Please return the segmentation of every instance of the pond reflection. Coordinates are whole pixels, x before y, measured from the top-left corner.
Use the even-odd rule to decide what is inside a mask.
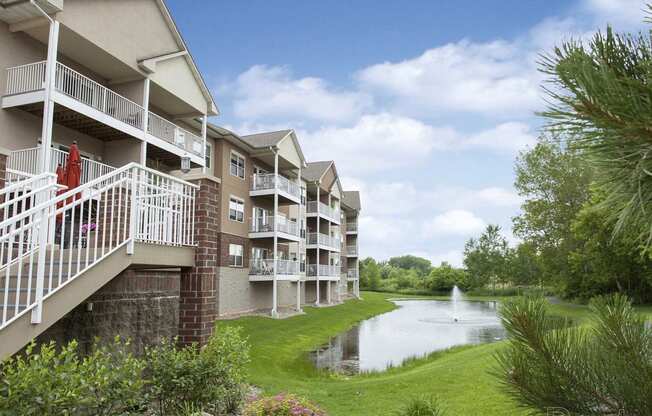
[[[311,359],[317,368],[349,374],[371,371],[381,371],[393,366],[398,366],[407,359],[424,356],[432,352],[449,348],[454,346],[494,342],[505,338],[505,332],[501,325],[497,314],[495,302],[459,302],[454,312],[450,301],[403,300],[394,302],[400,307],[391,312],[377,316],[362,322],[349,330],[334,337],[325,345],[310,354]]]

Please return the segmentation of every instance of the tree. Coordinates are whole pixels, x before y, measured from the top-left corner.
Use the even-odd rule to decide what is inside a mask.
[[[509,251],[508,260],[508,265],[509,275],[513,284],[518,285],[542,285],[542,269],[540,263],[540,258],[533,244],[528,242],[523,242],[514,249]]]
[[[426,281],[427,289],[434,292],[450,291],[456,285],[462,289],[465,290],[469,289],[465,271],[462,269],[455,268],[446,262],[442,262],[440,266],[432,269]]]
[[[605,197],[602,203],[608,215],[607,219],[614,223],[614,233],[629,232],[639,240],[645,250],[652,242],[652,156],[652,84],[649,79],[652,66],[652,33],[626,34],[617,34],[608,26],[605,32],[597,32],[589,42],[572,41],[564,42],[541,60],[541,70],[548,75],[551,86],[546,89],[550,104],[548,109],[543,113],[552,127],[568,137],[570,143],[581,149],[584,155],[595,167],[596,183],[604,192]]]
[[[367,257],[360,262],[360,283],[361,287],[370,289],[375,290],[379,288],[380,284],[380,269],[378,265],[374,259],[370,257]]]
[[[592,322],[588,325],[574,325],[549,314],[547,301],[542,298],[518,298],[503,304],[500,312],[503,324],[509,336],[508,345],[497,354],[499,369],[496,374],[507,390],[522,405],[545,414],[551,409],[561,409],[557,414],[579,415],[619,415],[640,416],[652,414],[652,330],[646,324],[645,318],[635,313],[627,298],[621,295],[605,298],[599,298],[593,301],[590,309]]]
[[[501,235],[499,225],[488,225],[486,229],[478,239],[469,239],[465,245],[464,254],[464,263],[469,275],[469,280],[472,287],[481,287],[491,283],[494,290],[498,280],[505,280],[507,277],[507,258],[509,251],[508,243],[505,237]]]
[[[514,185],[518,193],[524,200],[521,207],[522,214],[513,219],[515,235],[521,238],[539,254],[541,270],[544,278],[559,281],[565,279],[568,274],[568,253],[575,248],[575,242],[572,236],[571,225],[577,214],[589,197],[589,187],[591,180],[591,171],[586,163],[582,160],[578,151],[569,147],[562,147],[557,139],[542,136],[534,148],[519,155],[515,165],[516,180]]]
[[[405,256],[394,257],[390,258],[388,262],[391,266],[407,270],[414,269],[418,271],[421,276],[425,276],[429,274],[432,268],[431,262],[427,259],[411,255],[403,255]]]
[[[648,256],[641,256],[639,247],[634,236],[623,233],[613,236],[613,225],[607,220],[608,214],[600,202],[603,197],[601,193],[596,193],[593,199],[582,209],[573,223],[572,232],[579,245],[569,254],[570,272],[565,282],[564,292],[568,297],[588,299],[597,295],[619,292],[626,294],[639,303],[652,301],[652,259]]]

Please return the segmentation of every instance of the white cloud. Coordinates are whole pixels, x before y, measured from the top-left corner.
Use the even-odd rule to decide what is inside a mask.
[[[478,200],[497,206],[509,207],[520,206],[522,202],[522,198],[513,190],[499,187],[488,187],[480,190],[475,193]]]
[[[424,232],[428,234],[445,235],[456,235],[469,236],[481,232],[486,226],[486,222],[469,211],[463,210],[457,210],[450,210],[436,216],[425,225]]]
[[[424,253],[414,254],[428,259],[429,259],[434,266],[439,266],[442,262],[446,262],[450,264],[455,267],[463,267],[463,252],[460,250],[449,250],[449,251],[434,253],[435,254]]]
[[[583,0],[583,6],[586,11],[594,15],[596,20],[601,23],[605,22],[616,25],[625,27],[640,26],[643,21],[646,11],[648,10],[646,6],[647,0]]]
[[[500,124],[493,128],[476,133],[467,138],[462,140],[462,146],[470,148],[475,148],[499,150],[514,153],[536,144],[536,138],[532,133],[528,124],[517,122],[508,122]]]
[[[286,67],[271,67],[263,65],[258,65],[252,67],[240,75],[232,87],[235,95],[234,106],[235,115],[242,119],[249,120],[270,117],[289,119],[307,119],[332,122],[339,122],[354,119],[366,108],[371,104],[370,97],[362,93],[336,90],[330,87],[324,80],[315,77],[293,78],[291,73]]]
[[[538,85],[540,78],[517,43],[507,42],[498,40],[486,43],[474,43],[467,40],[463,40],[428,50],[418,57],[398,62],[387,62],[370,66],[360,71],[356,76],[365,89],[373,93],[386,95],[395,100],[397,108],[415,114],[425,115],[437,111],[453,112],[460,111],[479,113],[490,115],[519,114],[529,114],[541,104]]]

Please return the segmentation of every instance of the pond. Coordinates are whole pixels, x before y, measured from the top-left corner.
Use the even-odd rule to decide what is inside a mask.
[[[418,300],[396,300],[398,309],[366,320],[351,329],[332,338],[329,343],[314,351],[309,355],[316,368],[347,374],[385,370],[393,366],[400,366],[406,359],[422,357],[432,352],[446,349],[454,346],[485,343],[498,341],[505,338],[505,332],[497,315],[496,302],[444,301]]]

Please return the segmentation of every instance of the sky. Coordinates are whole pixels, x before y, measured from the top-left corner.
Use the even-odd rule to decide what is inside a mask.
[[[644,0],[533,0],[381,1],[377,0],[337,1],[266,0],[244,1],[203,1],[202,7],[188,7],[189,0],[168,0],[172,13],[222,113],[210,121],[241,134],[294,128],[308,161],[335,160],[344,190],[360,190],[363,208],[359,223],[360,255],[383,259],[407,253],[426,257],[436,264],[444,261],[461,266],[465,241],[480,234],[487,224],[498,224],[513,245],[518,241],[511,233],[512,218],[519,213],[521,200],[514,188],[514,157],[534,145],[544,122],[535,113],[546,108],[536,61],[564,39],[585,39],[609,23],[618,31],[644,30]]]

